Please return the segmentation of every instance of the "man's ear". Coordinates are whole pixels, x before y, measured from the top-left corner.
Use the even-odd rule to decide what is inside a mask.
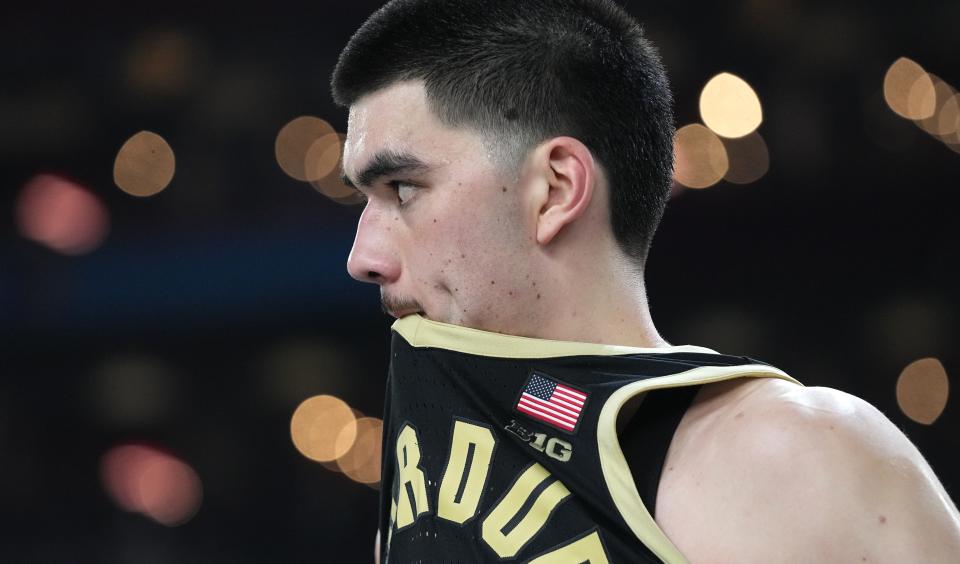
[[[539,244],[544,245],[552,241],[564,227],[570,224],[585,212],[593,197],[597,172],[592,155],[587,147],[577,139],[570,137],[555,137],[539,145],[534,152],[533,170],[537,177],[536,188],[531,195],[535,199],[533,209],[537,210],[536,225],[536,239]]]

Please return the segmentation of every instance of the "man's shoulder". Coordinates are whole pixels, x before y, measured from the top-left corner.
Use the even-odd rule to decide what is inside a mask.
[[[793,449],[802,448],[804,438],[822,438],[832,433],[838,433],[842,438],[893,431],[899,432],[885,416],[873,406],[857,396],[835,389],[824,387],[807,387],[776,378],[742,378],[735,380],[706,385],[702,387],[677,431],[681,438],[688,432],[696,431],[695,438],[708,441],[717,449],[741,448],[753,455],[776,458],[792,454]]]
[[[872,449],[888,445],[890,434],[900,433],[885,416],[864,400],[850,394],[831,388],[801,386],[791,382],[774,378],[741,378],[736,380],[704,385],[694,400],[674,434],[664,470],[664,486],[669,486],[671,479],[697,479],[710,475],[731,479],[733,475],[750,476],[752,485],[762,481],[779,481],[794,475],[798,464],[814,459],[821,463],[838,456],[846,459],[867,454]],[[852,450],[846,446],[859,446]]]
[[[957,543],[956,511],[919,452],[893,423],[867,401],[838,390],[819,387],[803,387],[786,381],[766,378],[705,385],[677,430],[666,461],[658,495],[657,520],[666,533],[689,555],[768,555],[780,549],[830,562],[835,557],[876,560],[871,557],[883,530],[898,531],[883,538],[892,539],[915,531],[926,517],[939,523],[946,542]],[[754,537],[758,527],[766,533]]]
[[[782,470],[795,475],[797,465],[809,460],[825,464],[835,457],[837,462],[850,462],[862,458],[898,456],[912,457],[917,451],[899,429],[877,408],[855,395],[827,387],[807,387],[775,378],[753,378],[704,386],[678,428],[676,441],[710,457],[713,467],[719,470],[735,468],[744,470],[746,464],[756,469],[757,478],[776,478],[775,471]]]

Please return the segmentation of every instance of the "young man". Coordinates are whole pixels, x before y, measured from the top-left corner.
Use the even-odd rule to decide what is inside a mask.
[[[920,453],[884,415],[858,398],[827,388],[807,388],[765,363],[690,346],[670,346],[658,333],[650,317],[643,282],[645,260],[671,182],[673,121],[669,86],[659,58],[637,23],[609,0],[394,0],[369,18],[343,51],[331,82],[336,102],[350,109],[343,163],[344,180],[367,198],[347,267],[354,279],[379,284],[384,309],[396,317],[385,416],[379,554],[389,562],[710,562],[960,562],[960,516]]]

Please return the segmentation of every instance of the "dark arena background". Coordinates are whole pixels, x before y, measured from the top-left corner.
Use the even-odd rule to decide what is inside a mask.
[[[390,320],[380,312],[376,287],[351,281],[344,268],[358,214],[336,177],[346,113],[331,102],[328,84],[337,54],[379,1],[302,3],[13,3],[3,8],[0,34],[0,561],[136,563],[371,562],[376,522],[380,428]],[[960,399],[949,391],[959,374],[956,193],[960,180],[960,3],[851,3],[756,0],[716,3],[626,1],[662,54],[677,102],[676,183],[646,274],[655,322],[673,344],[696,344],[769,361],[807,384],[840,388],[873,402],[919,446],[955,500],[960,494]]]

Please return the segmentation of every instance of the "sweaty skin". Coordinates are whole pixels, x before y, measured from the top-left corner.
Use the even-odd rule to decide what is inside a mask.
[[[520,170],[510,170],[495,161],[478,132],[444,125],[431,111],[421,82],[400,82],[364,96],[350,108],[343,174],[367,197],[347,266],[354,279],[379,284],[383,303],[395,317],[421,311],[428,319],[496,332],[540,338],[649,347],[667,346],[651,321],[641,270],[617,248],[610,228],[606,178],[587,147],[572,137],[549,138],[530,151]],[[675,433],[658,490],[656,514],[659,525],[690,562],[956,562],[960,550],[960,514],[920,453],[886,417],[861,399],[830,388],[806,388],[771,379],[704,385]],[[389,171],[389,155],[413,157],[421,166]]]

